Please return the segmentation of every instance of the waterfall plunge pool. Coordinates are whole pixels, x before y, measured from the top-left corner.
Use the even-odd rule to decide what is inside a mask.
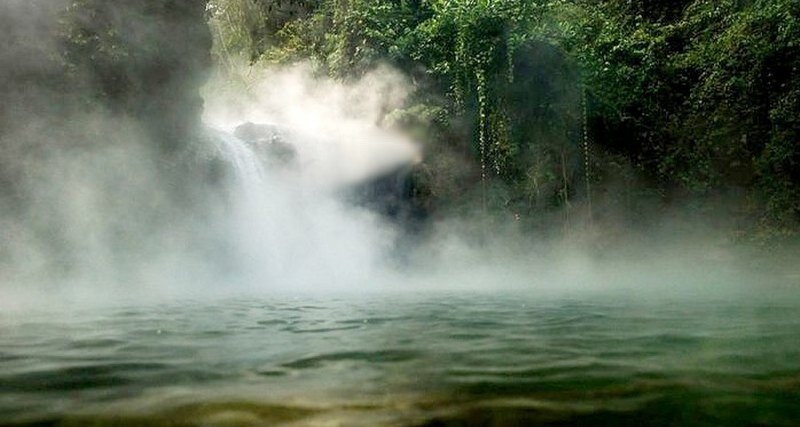
[[[793,425],[800,415],[800,301],[740,299],[634,301],[630,299],[537,298],[533,295],[468,293],[462,294],[412,294],[295,297],[275,296],[41,312],[0,314],[0,425],[236,425],[390,425],[394,426],[551,425],[596,424],[617,425],[734,424]]]

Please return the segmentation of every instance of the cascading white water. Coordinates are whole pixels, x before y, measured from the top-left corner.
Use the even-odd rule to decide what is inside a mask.
[[[205,108],[203,119],[211,127],[229,132],[219,138],[217,150],[235,170],[231,237],[240,267],[223,279],[238,275],[259,289],[325,289],[330,287],[354,289],[386,282],[386,276],[395,274],[384,265],[396,241],[396,227],[374,212],[353,205],[342,198],[349,190],[383,175],[419,161],[421,148],[408,137],[389,130],[382,121],[386,113],[401,106],[410,86],[403,76],[388,69],[375,70],[360,81],[347,84],[314,76],[309,67],[303,65],[283,70],[272,70],[241,90],[213,79],[204,90]],[[267,134],[245,141],[230,135],[244,122],[253,122],[255,130],[265,130]],[[292,150],[290,162],[270,156],[270,152],[282,144],[271,145],[277,137]]]
[[[298,154],[300,166],[278,166],[258,154],[247,142],[223,132],[216,132],[216,150],[222,159],[231,166],[234,172],[230,184],[232,209],[229,218],[231,247],[236,251],[237,267],[235,275],[247,285],[261,289],[291,288],[298,289],[350,286],[374,277],[376,269],[383,261],[394,240],[394,230],[374,213],[347,204],[339,199],[337,187],[326,185],[308,179],[309,169],[321,164],[308,158],[302,149]]]
[[[248,193],[258,194],[259,189],[263,189],[264,181],[264,169],[262,164],[256,156],[252,149],[243,141],[232,135],[219,131],[212,131],[216,145],[216,149],[220,156],[232,165],[236,171],[235,178],[242,187],[243,190]]]

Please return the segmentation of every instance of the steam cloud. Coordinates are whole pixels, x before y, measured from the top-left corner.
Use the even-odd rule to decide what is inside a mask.
[[[383,115],[402,104],[413,88],[403,75],[385,66],[350,84],[315,77],[307,65],[268,70],[237,87],[214,79],[204,88],[205,107],[203,120],[210,128],[174,156],[165,157],[154,148],[153,137],[138,121],[103,110],[81,107],[45,108],[57,94],[50,87],[27,86],[20,77],[50,73],[50,62],[30,59],[25,50],[0,51],[0,71],[8,93],[0,119],[0,181],[13,182],[0,197],[0,278],[1,306],[12,307],[32,296],[35,302],[44,295],[94,300],[117,299],[131,295],[159,298],[170,295],[199,296],[228,291],[299,291],[391,289],[515,289],[547,295],[615,289],[634,292],[699,290],[705,288],[743,289],[752,282],[747,265],[735,265],[733,255],[703,236],[662,245],[643,240],[623,242],[627,250],[594,252],[583,240],[548,240],[525,235],[513,221],[488,227],[480,218],[439,218],[424,241],[400,254],[395,244],[401,229],[374,212],[346,202],[342,190],[418,161],[421,149],[409,138],[380,127]],[[229,135],[242,123],[272,124],[293,149],[293,160],[276,162],[261,152],[267,142],[245,143]],[[29,16],[10,28],[9,39],[19,40],[40,33],[50,18],[13,1],[4,5],[5,17]],[[36,42],[45,57],[56,47],[49,39]]]

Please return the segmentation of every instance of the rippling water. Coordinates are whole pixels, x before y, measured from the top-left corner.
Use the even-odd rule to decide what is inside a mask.
[[[746,299],[690,301],[643,301],[571,299],[541,301],[530,295],[381,295],[333,298],[281,297],[78,310],[31,314],[0,313],[0,425],[328,425],[475,426],[604,424],[620,425],[735,424],[795,425],[800,422],[800,303]]]

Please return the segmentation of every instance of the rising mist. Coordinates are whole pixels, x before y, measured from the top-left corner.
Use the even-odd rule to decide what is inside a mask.
[[[250,69],[246,78],[211,72],[208,31],[197,8],[170,31],[171,11],[154,12],[135,5],[99,8],[124,24],[116,42],[126,48],[124,60],[103,64],[60,56],[69,47],[57,18],[62,8],[14,1],[2,5],[13,42],[1,52],[0,66],[6,90],[0,133],[0,175],[5,185],[0,206],[3,240],[0,256],[3,304],[13,306],[26,294],[38,302],[43,295],[100,300],[139,297],[191,297],[230,292],[297,292],[395,290],[516,290],[545,295],[616,291],[634,294],[743,290],[752,281],[750,265],[739,261],[749,250],[730,246],[723,233],[694,218],[684,222],[650,218],[651,227],[610,239],[602,230],[616,227],[613,215],[594,225],[581,215],[566,232],[543,233],[522,227],[514,216],[487,216],[478,202],[469,213],[433,212],[410,238],[407,226],[363,201],[357,189],[387,174],[403,175],[425,160],[426,147],[408,134],[386,125],[384,118],[420,89],[412,79],[390,66],[378,67],[356,80],[342,82],[315,75],[308,65]],[[244,124],[269,125],[291,151],[291,158],[277,161],[265,149],[271,139],[246,141],[232,135]],[[158,46],[154,34],[188,30],[199,47],[184,56],[176,43]],[[780,283],[794,271],[779,260],[771,275]],[[91,23],[78,15],[78,24],[92,30]],[[117,94],[109,84],[126,87]],[[184,59],[162,62],[171,55]]]

